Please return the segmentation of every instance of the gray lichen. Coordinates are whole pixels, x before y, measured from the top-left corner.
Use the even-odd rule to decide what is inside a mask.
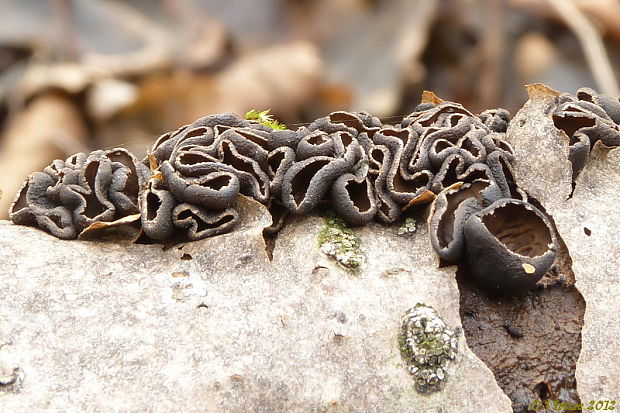
[[[347,226],[344,220],[334,216],[333,214],[329,214],[325,219],[325,225],[319,233],[318,238],[319,249],[328,256],[336,261],[341,265],[350,269],[355,269],[360,267],[364,261],[364,256],[361,250],[361,241],[353,229]]]
[[[399,342],[401,355],[405,361],[407,370],[415,378],[415,387],[418,392],[426,394],[440,390],[447,380],[448,376],[448,362],[455,360],[458,350],[458,345],[455,333],[449,329],[433,308],[424,304],[418,303],[403,316]]]

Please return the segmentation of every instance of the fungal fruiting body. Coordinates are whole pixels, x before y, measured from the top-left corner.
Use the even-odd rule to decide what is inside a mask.
[[[105,151],[95,151],[87,155],[81,153],[71,156],[64,161],[56,160],[42,172],[35,172],[25,180],[10,209],[10,217],[14,223],[24,225],[35,225],[59,238],[66,239],[73,239],[93,224],[101,222],[112,222],[121,220],[133,214],[139,213],[138,194],[140,189],[150,175],[147,168],[133,155],[124,149],[119,148]]]
[[[552,265],[557,255],[558,243],[554,232],[548,219],[537,209],[526,202],[513,199],[501,199],[469,217],[464,226],[464,235],[466,242],[466,254],[471,274],[479,286],[494,294],[515,294],[525,292],[533,287]]]
[[[573,173],[573,180],[575,180],[584,167],[591,148],[599,141],[607,147],[620,146],[620,99],[600,94],[589,88],[580,88],[574,97],[568,94],[561,94],[557,108],[553,111],[552,118],[556,128],[563,131],[569,137],[569,159],[572,163]]]
[[[502,130],[503,113],[485,113],[485,123],[458,104],[444,101],[439,104],[423,104],[399,125],[384,125],[376,118],[366,113],[335,112],[296,130],[274,129],[263,122],[243,119],[233,114],[208,116],[158,138],[149,154],[141,163],[133,161],[135,171],[106,173],[104,164],[96,165],[101,171],[96,183],[92,175],[94,167],[71,173],[63,163],[63,175],[83,174],[78,183],[86,197],[92,192],[94,196],[83,202],[76,197],[62,198],[46,189],[57,184],[56,174],[40,178],[34,173],[26,196],[17,200],[10,213],[14,222],[35,224],[61,238],[76,238],[86,222],[98,221],[107,222],[124,216],[115,185],[121,187],[122,194],[133,201],[134,212],[139,209],[144,235],[156,241],[175,239],[195,240],[230,231],[238,219],[234,206],[237,195],[242,194],[264,203],[275,214],[278,209],[279,217],[275,222],[282,223],[286,214],[307,214],[320,203],[329,202],[333,210],[350,225],[362,225],[376,218],[384,223],[395,223],[402,215],[402,210],[417,204],[429,203],[442,190],[459,181],[471,181],[482,175],[495,179],[485,160],[493,154],[510,159],[511,151],[497,130]],[[89,219],[69,218],[65,210],[53,210],[57,207],[76,209],[80,203],[89,205]],[[95,151],[88,156],[80,154],[71,158],[78,163],[73,169],[80,169],[85,159],[99,156]],[[61,186],[69,188],[75,182],[62,177]],[[57,188],[56,192],[64,194],[68,189]],[[55,161],[49,168],[57,168],[60,161]],[[50,218],[59,229],[47,224]],[[123,186],[130,176],[133,184]]]
[[[427,94],[427,99],[398,125],[385,125],[366,112],[334,112],[296,130],[283,129],[262,111],[249,120],[230,114],[208,116],[159,137],[146,157],[141,162],[124,149],[77,154],[64,161],[55,161],[42,172],[36,172],[27,179],[11,207],[10,216],[14,223],[37,226],[60,238],[76,238],[91,224],[121,220],[140,213],[141,238],[161,242],[197,240],[232,231],[239,219],[235,204],[240,193],[265,204],[274,218],[268,233],[279,230],[289,214],[308,214],[319,204],[327,205],[349,226],[363,225],[374,219],[390,225],[402,219],[406,210],[433,202],[430,224],[431,243],[442,259],[451,262],[465,261],[477,273],[485,250],[470,246],[463,229],[471,221],[473,225],[491,205],[502,200],[519,200],[537,217],[545,215],[528,202],[528,195],[516,185],[512,168],[513,150],[503,137],[510,118],[504,109],[488,110],[476,116],[457,103],[443,101]],[[564,96],[552,117],[574,141],[571,154],[575,171],[579,170],[591,145],[598,140],[607,145],[618,144],[618,106],[616,101],[584,89],[574,98]],[[510,293],[513,287],[527,285],[547,270],[555,250],[553,229],[547,224],[536,227],[551,243],[544,260],[526,260],[527,267],[503,266],[511,274],[495,274],[496,291]],[[493,243],[505,243],[491,230],[484,235]],[[527,242],[532,234],[519,236],[519,242]],[[528,278],[522,283],[512,282],[520,276]],[[477,280],[485,280],[491,276],[476,276]],[[412,233],[410,226],[400,232]]]
[[[405,314],[402,319],[400,340],[400,350],[408,371],[414,378],[416,390],[422,393],[430,393],[440,390],[448,379],[448,364],[455,359],[458,352],[458,344],[457,339],[453,331],[449,329],[433,308],[424,304],[418,303]]]

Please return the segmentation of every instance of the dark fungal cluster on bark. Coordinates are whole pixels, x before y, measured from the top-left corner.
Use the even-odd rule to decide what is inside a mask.
[[[433,203],[429,224],[432,245],[442,260],[454,263],[465,262],[478,285],[493,294],[509,294],[522,293],[533,287],[552,265],[557,253],[558,244],[553,228],[544,214],[528,202],[528,195],[515,184],[512,166],[513,150],[503,137],[509,120],[507,111],[499,109],[486,111],[476,118],[460,107],[453,105],[453,111],[447,114],[431,115],[433,109],[429,107],[422,116],[411,115],[402,122],[413,120],[414,128],[422,127],[420,135],[428,140],[428,158],[441,165],[430,189],[439,194]],[[439,112],[439,108],[451,105],[442,103],[433,110]]]
[[[515,184],[512,162],[514,157],[512,148],[504,138],[511,117],[504,109],[487,110],[476,116],[461,105],[426,96],[421,104],[398,124],[387,125],[366,112],[335,112],[295,130],[281,130],[231,114],[208,116],[159,137],[145,158],[140,161],[122,148],[75,155],[64,161],[54,161],[46,170],[29,176],[11,208],[11,219],[18,224],[37,226],[62,239],[76,238],[94,222],[116,222],[131,216],[138,217],[143,239],[166,243],[202,239],[232,231],[240,218],[235,205],[240,193],[264,204],[273,215],[273,224],[267,231],[278,232],[289,214],[307,214],[320,205],[327,205],[349,225],[362,225],[375,219],[388,225],[400,221],[408,209],[432,203],[429,225],[432,245],[442,260],[453,263],[465,263],[480,286],[493,293],[512,294],[530,290],[555,261],[558,240],[547,217],[531,204],[527,194]],[[564,95],[553,118],[573,139],[574,146],[589,145],[598,140],[610,145],[617,144],[617,101],[584,89],[574,98]]]
[[[104,151],[98,150],[87,155],[80,153],[72,156],[64,161],[56,160],[41,172],[35,172],[25,180],[10,209],[11,220],[16,224],[37,226],[61,239],[73,239],[93,224],[100,222],[114,222],[139,212],[138,197],[140,189],[148,179],[150,172],[136,157],[123,148]]]
[[[568,94],[562,94],[559,98],[559,104],[552,116],[555,126],[566,133],[569,139],[569,159],[572,163],[573,173],[573,180],[575,180],[584,167],[591,149],[598,140],[607,147],[614,147],[620,145],[620,98],[615,98],[600,94],[589,88],[582,88],[577,90],[576,97]]]

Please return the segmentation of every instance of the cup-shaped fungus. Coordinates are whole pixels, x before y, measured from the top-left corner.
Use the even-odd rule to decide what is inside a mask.
[[[286,172],[294,163],[296,159],[295,151],[291,148],[286,146],[282,146],[275,149],[268,154],[268,166],[267,171],[270,181],[270,193],[272,197],[271,199],[281,199],[282,183]]]
[[[337,212],[345,221],[351,225],[361,225],[372,220],[377,212],[377,202],[374,194],[373,187],[369,179],[364,177],[360,179],[356,178],[353,174],[347,173],[339,177],[334,183],[331,190],[331,198],[332,204]]]
[[[214,171],[197,178],[187,178],[182,176],[176,172],[168,161],[164,161],[160,168],[166,183],[166,184],[176,199],[180,201],[205,206],[211,209],[221,210],[229,207],[235,202],[240,190],[240,184],[236,174],[224,171]]]
[[[308,129],[312,131],[316,130],[320,130],[331,134],[338,131],[347,131],[354,135],[365,133],[368,138],[372,138],[375,132],[380,129],[382,125],[379,119],[365,112],[357,112],[337,111],[316,120],[309,125]]]
[[[296,158],[299,160],[307,159],[316,156],[335,156],[334,140],[330,136],[330,135],[322,131],[315,131],[303,138],[298,144],[296,150]]]
[[[142,228],[145,234],[149,237],[155,240],[164,240],[172,236],[174,232],[174,225],[172,219],[172,211],[176,205],[176,201],[170,191],[163,188],[163,184],[155,178],[148,182],[146,190],[142,191],[140,195],[140,204]]]
[[[596,92],[588,88],[582,88],[577,91],[576,98],[567,94],[561,95],[559,105],[553,113],[552,117],[555,127],[565,132],[569,139],[569,159],[572,164],[574,181],[583,169],[590,151],[594,144],[599,141],[606,146],[612,147],[620,145],[620,100]]]
[[[478,285],[492,294],[518,294],[530,290],[553,264],[558,250],[556,235],[548,219],[538,209],[524,201],[512,199],[500,199],[484,209],[470,216],[464,226],[467,263],[471,274]]]
[[[483,123],[490,129],[495,132],[505,133],[507,129],[510,119],[510,113],[504,109],[499,108],[497,109],[492,109],[486,110],[479,114],[478,116]]]
[[[603,109],[608,116],[612,120],[617,124],[620,124],[620,98],[616,97],[616,98],[600,94],[592,89],[588,88],[579,88],[576,93],[577,98],[581,101],[585,101],[594,103]]]
[[[501,196],[498,186],[491,181],[482,179],[478,179],[471,183],[457,183],[441,192],[434,201],[429,223],[431,243],[440,258],[452,262],[460,260],[464,254],[464,242],[463,227],[471,215],[483,209],[485,205],[489,204]]]
[[[121,219],[138,212],[138,193],[149,173],[146,167],[134,156],[124,149],[117,148],[105,151],[94,151],[88,155],[76,154],[64,161],[56,160],[49,166],[45,168],[45,172],[36,172],[27,179],[10,209],[10,217],[17,224],[36,225],[61,239],[74,239],[90,225],[101,222],[110,222]]]
[[[284,177],[282,184],[282,201],[289,211],[298,214],[306,213],[312,210],[323,198],[331,188],[333,182],[341,175],[345,173],[351,168],[350,164],[340,157],[339,159],[323,156],[316,156],[296,163],[288,170]]]
[[[289,213],[307,214],[322,201],[330,203],[338,215],[352,225],[361,225],[375,218],[386,223],[395,223],[408,208],[434,201],[437,193],[454,184],[477,188],[479,179],[504,190],[504,196],[513,195],[509,187],[512,177],[506,164],[512,160],[511,148],[503,141],[503,134],[491,131],[502,127],[494,125],[508,120],[507,112],[499,110],[478,118],[458,104],[435,99],[420,106],[399,125],[383,125],[379,119],[363,112],[334,112],[296,130],[277,130],[256,120],[243,119],[233,114],[207,116],[158,138],[146,158],[141,161],[123,149],[74,155],[65,161],[55,161],[40,174],[32,176],[25,184],[10,212],[15,223],[37,225],[61,238],[74,238],[87,227],[97,229],[135,223],[139,213],[144,235],[156,241],[189,239],[194,240],[230,231],[237,220],[237,214],[233,209],[239,193],[246,195],[266,205],[273,215],[274,223],[267,232],[279,230]],[[459,205],[472,205],[472,212],[489,204],[485,196],[472,194],[473,200],[459,199]],[[493,167],[487,158],[497,151],[507,154]],[[455,238],[462,239],[462,234],[458,234],[466,217],[459,214]],[[118,225],[99,225],[118,221]],[[593,102],[582,103],[597,107]]]
[[[46,195],[47,189],[53,187],[56,182],[50,175],[42,172],[35,172],[26,179],[16,197],[10,209],[10,218],[15,224],[36,226],[50,233],[54,236],[61,239],[72,239],[76,237],[78,233],[73,224],[72,212],[66,207],[53,203]]]
[[[176,206],[172,212],[172,221],[175,227],[179,228],[186,229],[186,235],[189,240],[193,241],[229,232],[233,229],[238,220],[238,214],[236,210],[231,208],[221,211],[211,211],[193,204],[183,203]]]

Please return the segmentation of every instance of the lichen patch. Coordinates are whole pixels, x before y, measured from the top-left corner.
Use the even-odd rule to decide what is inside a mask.
[[[320,250],[325,254],[346,268],[351,269],[355,269],[360,268],[363,263],[365,258],[361,248],[361,240],[357,235],[354,230],[346,225],[345,221],[331,214],[325,217],[325,225],[318,234],[318,245]]]
[[[417,223],[415,219],[410,217],[409,217],[407,218],[406,218],[402,226],[400,227],[399,228],[397,232],[399,236],[402,236],[407,237],[412,235],[416,232],[417,228]]]
[[[448,377],[448,363],[456,359],[458,345],[455,333],[449,329],[433,308],[424,304],[418,303],[405,314],[402,320],[401,332],[399,336],[399,342],[401,355],[405,361],[407,370],[415,378],[415,387],[418,392],[426,394],[441,390]]]

